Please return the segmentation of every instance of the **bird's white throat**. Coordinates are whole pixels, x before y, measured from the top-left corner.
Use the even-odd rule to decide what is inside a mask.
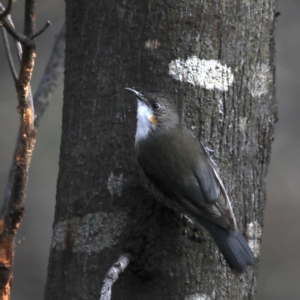
[[[141,140],[147,137],[152,125],[150,119],[153,113],[149,107],[143,102],[138,100],[137,117],[137,128],[135,138],[135,143],[137,143]]]

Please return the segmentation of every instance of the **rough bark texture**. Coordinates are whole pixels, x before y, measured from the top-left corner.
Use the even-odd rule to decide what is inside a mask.
[[[233,208],[240,230],[244,232],[254,250],[258,255],[266,196],[265,181],[276,111],[274,79],[274,50],[273,31],[275,0],[197,1],[70,1],[66,2],[67,25],[63,127],[57,195],[57,201],[45,299],[98,299],[104,277],[110,267],[122,253],[130,251],[136,258],[113,287],[112,299],[144,300],[149,299],[255,299],[257,268],[250,268],[240,278],[233,275],[209,236],[200,230],[192,231],[187,223],[155,201],[144,188],[138,174],[134,153],[134,140],[136,105],[132,96],[123,91],[124,86],[134,87],[141,91],[163,91],[172,95],[180,108],[182,118],[204,145],[216,150],[212,156],[219,166],[221,175],[233,204]],[[207,81],[207,75],[213,76]]]

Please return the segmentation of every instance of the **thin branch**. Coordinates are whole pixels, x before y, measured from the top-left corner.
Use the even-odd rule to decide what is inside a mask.
[[[19,59],[21,62],[22,54],[22,48],[21,44],[17,39],[16,42],[16,46],[18,54]],[[10,15],[7,15],[6,20],[9,25],[14,29],[15,29],[15,27],[12,20]],[[4,6],[0,3],[0,11],[3,11],[4,10]]]
[[[127,253],[120,255],[118,261],[110,268],[105,277],[103,281],[103,286],[101,290],[100,299],[101,300],[109,300],[111,299],[112,287],[113,285],[117,280],[121,272],[125,272],[124,271],[129,264],[133,259],[133,257],[131,253]]]
[[[10,49],[9,42],[8,37],[7,39],[7,34],[6,30],[4,26],[2,26],[2,32],[5,45],[7,44],[8,46],[4,47],[6,48],[6,52],[8,57],[9,65],[10,66],[12,75],[16,83],[15,77],[16,78],[18,78],[18,75],[14,75],[18,73],[17,72],[14,65],[13,60]],[[16,40],[16,46],[18,54],[19,59],[21,63],[21,61],[23,53],[21,43]],[[14,29],[15,29],[15,27],[10,15],[6,15],[6,20],[10,26]],[[1,2],[0,3],[0,11],[4,11],[5,9]],[[8,50],[9,48],[9,52]]]
[[[19,102],[24,101],[25,106],[30,107],[32,114],[33,120],[32,118],[33,123],[32,125],[34,128],[34,109],[33,100],[31,92],[31,88],[30,83],[31,78],[33,69],[33,65],[30,65],[31,61],[33,64],[36,57],[35,44],[35,40],[33,39],[31,40],[34,41],[34,46],[30,47],[24,47],[21,65],[19,80],[21,85],[25,83],[29,85],[28,88],[28,94],[22,99],[19,98]],[[24,27],[24,35],[28,37],[32,37],[36,32],[35,17],[35,0],[25,0],[25,4]],[[27,63],[31,71],[25,68]],[[29,75],[29,78],[25,77]],[[27,97],[30,95],[31,97]],[[24,68],[21,67],[24,66]],[[24,78],[24,83],[23,81]]]
[[[16,157],[20,142],[21,129],[20,129],[17,137],[16,146],[13,155],[13,161],[9,170],[8,181],[5,190],[3,205],[1,209],[0,216],[1,220],[3,218],[7,210],[9,201],[10,198],[14,180],[15,164],[15,157]],[[15,43],[19,60],[20,64],[21,64],[23,53],[22,47],[20,42],[16,40],[15,39]],[[10,15],[9,14],[6,18],[7,22],[9,23],[12,28],[15,28],[12,19]],[[28,95],[31,99],[30,101],[32,101],[32,94],[30,84],[29,86],[29,90]],[[4,10],[4,8],[0,2],[0,10]]]
[[[65,23],[62,27],[60,32],[57,37],[50,57],[45,70],[38,87],[33,99],[34,103],[35,111],[35,126],[38,126],[40,120],[52,97],[55,89],[57,85],[59,77],[63,72],[64,68],[65,51]]]
[[[16,31],[16,30],[13,24],[8,10],[4,8],[4,7],[1,2],[0,5],[0,11],[4,13],[1,15],[0,16],[1,22],[3,27],[5,27],[9,34],[16,40],[25,45],[29,47],[33,47],[35,46],[35,42],[33,38],[31,37],[34,36],[34,35],[35,30],[31,35],[23,35]],[[4,14],[6,15],[4,16],[3,16]]]
[[[19,104],[18,108],[21,114],[20,141],[18,145],[17,153],[15,159],[15,170],[13,186],[8,205],[8,209],[5,216],[5,219],[10,218],[13,211],[17,218],[12,220],[8,223],[12,226],[10,229],[13,234],[18,226],[22,216],[27,186],[28,176],[28,171],[35,140],[34,117],[33,104],[32,97],[29,97],[30,89],[30,82],[34,64],[34,60],[36,56],[35,51],[35,47],[24,47],[24,51],[22,61],[18,82],[16,86]],[[25,17],[28,23],[34,22],[34,1],[30,0],[26,0],[25,7],[27,7],[27,12],[29,16]],[[28,6],[32,6],[31,10]]]
[[[20,64],[21,64],[23,55],[23,51],[21,43],[17,40],[15,40],[15,44],[17,51],[18,56]],[[30,104],[31,103],[33,103],[32,93],[31,86],[29,83],[29,88],[28,95]],[[7,17],[7,21],[15,30],[15,27],[13,23],[12,19],[10,15],[8,15]],[[12,184],[11,182],[10,190],[11,190]],[[17,142],[17,146],[18,148],[18,144]],[[9,177],[10,179],[10,176]]]
[[[14,180],[15,162],[15,157],[16,157],[20,142],[21,129],[20,128],[17,138],[16,147],[13,154],[13,161],[9,171],[8,180],[5,191],[3,205],[1,209],[1,213],[0,215],[1,219],[3,218],[6,213],[8,206],[9,200],[10,198]],[[22,47],[20,42],[16,40],[16,45],[19,61],[21,64],[23,53]],[[10,15],[8,15],[6,19],[9,24],[12,28],[15,28],[14,24]],[[4,11],[4,6],[0,3],[0,10]],[[30,87],[29,93],[29,97],[33,98],[32,97],[31,89]]]
[[[24,35],[30,38],[32,38],[35,33],[36,33],[35,16],[35,0],[25,0],[24,22]]]
[[[23,52],[21,43],[17,40],[15,40],[16,44],[17,51],[19,60],[21,63]],[[12,19],[10,15],[8,15],[6,19],[8,23],[13,27],[11,28],[15,28],[14,24],[13,23]],[[1,2],[0,4],[1,6]]]
[[[32,36],[32,39],[36,38],[38,36],[44,32],[48,27],[52,25],[52,24],[48,19],[44,27],[45,28],[43,28],[38,32]]]
[[[14,257],[14,241],[16,233],[20,225],[24,213],[24,209],[28,180],[28,173],[35,142],[34,114],[33,101],[30,95],[30,82],[32,75],[33,68],[36,55],[34,39],[32,44],[29,46],[24,45],[20,72],[16,86],[19,104],[18,109],[21,115],[19,142],[17,147],[15,159],[15,165],[12,188],[6,210],[3,219],[0,220],[0,267],[0,299],[10,299],[10,295],[12,280],[12,269]],[[29,36],[33,36],[35,29],[35,0],[25,0],[25,35]]]
[[[0,20],[3,20],[6,16],[10,14],[12,4],[12,0],[9,0],[7,6],[5,10],[4,8],[2,9],[3,13],[0,14]]]
[[[41,118],[49,103],[53,95],[55,89],[57,85],[59,77],[63,71],[64,67],[64,59],[65,37],[65,25],[63,25],[61,30],[56,40],[50,57],[45,70],[33,99],[34,104],[35,116],[35,126],[38,126]],[[13,160],[9,173],[8,180],[5,191],[3,205],[0,216],[4,215],[7,209],[8,203],[11,193],[13,183],[15,166],[15,162]],[[18,53],[21,60],[22,58],[22,49],[17,41]],[[31,88],[29,92],[29,97],[31,97]],[[13,157],[15,157],[17,149],[16,149]],[[18,149],[18,141],[16,147]]]
[[[57,85],[59,77],[63,71],[64,67],[65,31],[65,25],[63,25],[61,30],[57,37],[50,57],[43,75],[35,93],[33,100],[34,104],[35,116],[35,126],[38,126],[41,118],[49,103],[53,95],[55,89]],[[12,189],[14,177],[15,164],[14,160],[9,171],[8,180],[5,191],[3,205],[1,210],[0,217],[2,218],[7,210],[8,204],[10,197]],[[22,47],[18,41],[16,44],[20,60],[22,60]],[[16,156],[16,152],[19,144],[19,139],[18,140],[13,158]],[[13,26],[14,26],[10,16],[6,17],[11,24]],[[31,88],[29,91],[29,97],[31,97]]]
[[[9,172],[8,181],[5,192],[5,196],[1,210],[0,215],[1,219],[3,218],[7,210],[8,203],[10,198],[12,186],[13,186],[14,178],[15,165],[15,161],[13,159],[13,162],[10,168]],[[9,63],[9,65],[11,72],[14,81],[16,85],[18,81],[18,74],[17,74],[13,60],[9,42],[6,30],[2,25],[1,29],[4,41],[7,56]],[[22,54],[22,49],[21,45],[17,40],[16,44],[18,52],[19,59],[21,62]],[[16,156],[19,145],[20,135],[20,131],[19,131],[15,149],[13,155],[14,159]],[[7,17],[11,25],[14,27],[14,26],[11,18],[9,14]],[[32,97],[31,91],[30,89],[29,96],[30,97]],[[2,5],[0,2],[0,10]]]
[[[7,30],[10,35],[18,41],[25,45],[29,47],[33,47],[35,43],[34,41],[26,36],[21,34],[16,31],[14,27],[13,27],[8,23],[6,18],[1,21],[3,25]]]
[[[17,154],[18,147],[20,139],[20,129],[17,136],[16,146],[14,150],[13,156],[13,160],[10,167],[8,176],[8,180],[6,186],[4,194],[4,198],[0,214],[0,220],[2,220],[7,212],[9,200],[10,198],[14,180],[15,164],[15,158]]]
[[[19,41],[15,40],[15,44],[17,51],[20,64],[21,63],[23,52],[21,43]]]
[[[14,76],[19,103],[18,108],[21,115],[21,120],[18,143],[15,152],[15,159],[9,174],[9,180],[6,191],[4,204],[0,221],[0,299],[10,299],[10,294],[12,282],[12,268],[14,257],[14,239],[24,214],[25,199],[27,190],[28,178],[28,172],[35,143],[34,108],[30,84],[36,54],[35,49],[35,34],[35,0],[25,0],[25,14],[24,35],[26,39],[30,40],[29,44],[19,39],[19,34],[15,31],[13,23],[9,15],[3,20],[1,25],[4,25],[7,30],[12,32],[17,41],[23,42],[23,47],[17,42],[18,55],[21,63],[19,76]],[[0,11],[4,9],[0,2]],[[11,68],[13,65],[12,58],[10,55],[11,63]]]
[[[1,30],[4,42],[6,53],[9,64],[10,70],[13,78],[15,82],[16,85],[18,78],[18,77],[13,60],[12,55],[8,38],[6,30],[3,26],[1,26]]]

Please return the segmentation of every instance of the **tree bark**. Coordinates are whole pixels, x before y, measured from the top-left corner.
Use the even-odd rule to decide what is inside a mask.
[[[201,230],[192,230],[186,219],[181,219],[172,211],[159,204],[145,189],[138,174],[134,151],[136,104],[131,94],[125,92],[122,87],[133,87],[141,92],[158,91],[169,93],[177,103],[183,120],[205,146],[215,150],[212,156],[220,168],[220,173],[232,203],[239,228],[244,233],[256,255],[259,256],[266,192],[265,180],[270,154],[273,129],[276,118],[274,51],[273,37],[275,0],[195,1],[190,0],[172,1],[67,1],[66,2],[66,50],[63,124],[56,208],[45,299],[98,299],[105,274],[122,253],[133,252],[134,260],[113,287],[112,299],[148,300],[201,299],[255,299],[258,266],[249,268],[241,277],[234,276],[209,236]]]

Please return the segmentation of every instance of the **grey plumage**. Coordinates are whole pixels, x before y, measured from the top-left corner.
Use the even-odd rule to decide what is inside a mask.
[[[138,102],[138,123],[135,143],[137,159],[144,174],[160,200],[168,206],[189,217],[199,226],[203,227],[209,232],[232,269],[236,273],[242,273],[248,265],[253,265],[255,260],[251,250],[243,236],[237,227],[236,222],[227,193],[219,176],[207,153],[203,147],[187,128],[181,125],[176,106],[165,95],[158,93],[147,94],[143,95],[131,89],[126,88],[136,94]]]

